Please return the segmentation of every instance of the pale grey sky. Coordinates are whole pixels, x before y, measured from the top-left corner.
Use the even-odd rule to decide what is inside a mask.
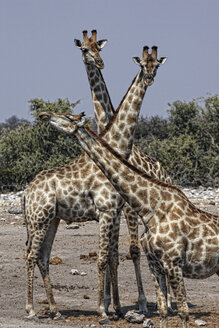
[[[97,29],[99,39],[109,39],[101,54],[105,64],[105,68],[102,72],[110,93],[113,105],[116,109],[129,86],[138,69],[132,60],[132,56],[141,56],[143,45],[158,45],[158,56],[167,56],[168,60],[159,70],[154,85],[148,89],[141,110],[142,115],[155,115],[166,116],[167,104],[176,100],[191,100],[196,97],[205,96],[209,92],[213,94],[218,93],[219,83],[219,71],[218,67],[219,49],[219,0],[155,0],[151,1],[145,0],[13,0],[0,0],[0,76],[1,122],[13,115],[23,118],[30,119],[28,100],[38,97],[47,100],[54,101],[58,98],[67,98],[73,102],[81,98],[81,104],[76,107],[76,112],[85,111],[89,116],[93,116],[93,107],[86,73],[79,49],[75,47],[73,42],[74,38],[82,39],[82,30],[88,30]]]

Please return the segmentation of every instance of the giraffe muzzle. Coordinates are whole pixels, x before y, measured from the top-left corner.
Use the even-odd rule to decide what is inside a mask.
[[[38,116],[41,120],[45,121],[48,121],[50,118],[50,114],[46,112],[42,112],[41,113],[40,112]]]
[[[149,78],[147,77],[145,80],[146,85],[151,86],[154,82],[154,81],[153,77]]]
[[[104,67],[104,61],[103,63],[102,59],[96,59],[95,62],[96,66],[100,69],[103,69]]]

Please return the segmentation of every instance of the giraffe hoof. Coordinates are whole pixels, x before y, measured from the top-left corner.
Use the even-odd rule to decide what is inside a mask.
[[[144,310],[142,311],[138,311],[139,314],[142,314],[146,317],[148,315],[149,311],[147,309],[146,311]]]
[[[119,318],[124,318],[124,314],[122,313],[121,309],[117,310],[116,311],[115,316]]]
[[[139,314],[149,315],[148,314],[149,312],[147,307],[142,307],[144,308],[140,307],[142,308],[139,307],[139,312],[138,310]]]
[[[111,321],[107,318],[109,317],[104,317],[100,319],[99,322],[100,325],[106,325],[111,324]]]
[[[138,300],[139,313],[142,314],[148,314],[147,302],[145,297],[142,298]]]
[[[57,312],[53,319],[54,320],[65,320],[64,316],[59,312]]]
[[[113,321],[118,321],[119,319],[123,319],[124,318],[124,314],[121,312],[119,313],[117,313],[113,314]]]
[[[108,313],[108,310],[111,303],[111,298],[107,299],[104,299],[104,308],[106,313]]]
[[[25,317],[26,320],[37,321],[39,320],[38,316],[35,314],[30,314],[26,316]]]

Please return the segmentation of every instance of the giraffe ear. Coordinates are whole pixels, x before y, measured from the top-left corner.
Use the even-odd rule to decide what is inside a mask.
[[[82,116],[80,121],[78,125],[79,127],[83,127],[85,124],[89,123],[89,118],[85,116]]]
[[[164,64],[166,61],[168,57],[160,57],[159,61],[158,59],[159,65],[160,65]]]
[[[137,65],[141,66],[141,61],[139,57],[132,57],[133,60]]]
[[[107,42],[107,40],[105,39],[103,40],[101,40],[97,41],[97,44],[100,51],[103,47],[104,47]]]
[[[138,82],[138,83],[142,80],[143,76],[144,75],[143,70],[141,70],[139,75]]]
[[[75,46],[81,49],[81,41],[77,39],[74,39]]]

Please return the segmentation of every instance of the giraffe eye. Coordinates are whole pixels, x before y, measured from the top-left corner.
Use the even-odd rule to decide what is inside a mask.
[[[66,115],[66,118],[71,122],[73,122],[74,121],[72,117],[68,115]]]
[[[88,49],[86,48],[82,48],[82,51],[85,55],[88,51]]]

